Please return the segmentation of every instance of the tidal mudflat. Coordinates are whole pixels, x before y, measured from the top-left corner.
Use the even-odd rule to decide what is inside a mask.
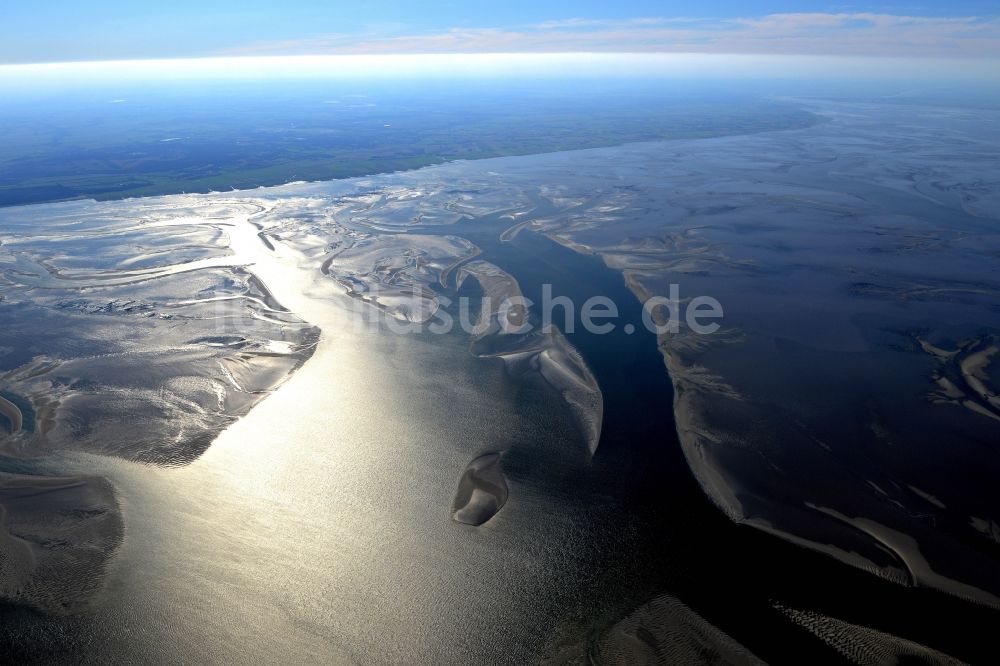
[[[253,259],[235,255],[225,229],[260,209],[252,204],[198,206],[192,217],[182,205],[170,202],[140,207],[87,205],[5,209],[0,260],[4,315],[2,385],[9,396],[0,406],[15,430],[2,442],[4,453],[32,457],[59,451],[76,450],[162,465],[186,464],[201,454],[222,429],[239,418],[309,356],[318,332],[274,300],[266,285],[246,267]],[[18,396],[36,416],[25,428],[14,396]]]
[[[4,425],[1,505],[13,516],[23,477],[103,478],[101,525],[124,520],[123,538],[77,529],[104,556],[69,611],[56,614],[28,584],[4,583],[4,644],[26,646],[41,630],[57,635],[53,659],[92,637],[91,659],[175,655],[177,659],[311,656],[356,663],[621,660],[697,653],[732,662],[780,661],[788,645],[818,660],[913,657],[976,660],[994,647],[967,627],[996,619],[1000,600],[996,353],[1000,336],[998,119],[993,111],[803,102],[829,121],[807,129],[454,163],[404,173],[218,194],[30,206],[0,210],[0,311],[12,324],[0,331],[0,416]],[[557,327],[522,335],[504,332],[490,306],[476,312],[474,331],[434,331],[460,296],[522,295],[537,303],[544,283],[575,301],[600,293],[617,302],[621,326],[607,336]],[[719,331],[703,336],[684,326],[657,335],[638,328],[642,300],[669,294],[673,284],[686,296],[711,295],[726,309]],[[25,531],[8,520],[4,554],[24,551]],[[387,324],[358,327],[358,308]],[[945,612],[975,621],[946,624],[929,620]]]

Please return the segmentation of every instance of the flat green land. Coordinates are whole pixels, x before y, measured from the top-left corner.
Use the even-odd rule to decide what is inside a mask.
[[[304,180],[326,180],[417,168],[439,162],[606,146],[638,141],[707,137],[799,128],[816,123],[818,117],[790,105],[748,98],[704,99],[644,88],[633,90],[565,87],[555,91],[537,89],[395,90],[387,87],[357,95],[306,87],[272,94],[250,90],[117,90],[68,93],[17,99],[0,107],[0,206],[80,198],[110,199],[187,192],[225,191]]]

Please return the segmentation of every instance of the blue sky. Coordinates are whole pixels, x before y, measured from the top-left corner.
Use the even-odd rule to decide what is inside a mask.
[[[1000,10],[995,0],[909,1],[871,3],[691,1],[676,2],[623,0],[573,1],[514,0],[482,2],[424,2],[288,0],[284,2],[252,0],[175,0],[152,7],[134,0],[43,0],[5,3],[0,21],[0,63],[20,63],[241,55],[273,55],[367,53],[536,52],[607,51],[879,55],[893,56],[1000,57]]]

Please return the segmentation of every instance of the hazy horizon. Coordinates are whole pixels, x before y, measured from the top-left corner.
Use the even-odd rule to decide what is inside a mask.
[[[668,5],[644,0],[627,0],[612,4],[594,1],[537,3],[519,0],[490,7],[461,5],[441,0],[417,4],[379,0],[329,11],[324,2],[304,0],[273,6],[268,3],[225,0],[208,4],[182,0],[161,8],[136,8],[121,0],[99,0],[82,5],[64,0],[7,7],[0,31],[0,64],[219,57],[246,55],[346,55],[454,53],[612,53],[621,52],[979,58],[1000,58],[1000,13],[994,3],[973,0],[927,4],[896,1],[850,5],[812,0],[805,2],[770,1],[752,4],[730,1],[705,4],[686,0]]]
[[[0,663],[602,665],[996,663],[996,642],[983,628],[1000,622],[1000,167],[1000,6],[993,2],[721,0],[512,0],[503,3],[294,0],[184,0],[152,6],[127,0],[56,0],[5,7],[0,29],[0,607]]]

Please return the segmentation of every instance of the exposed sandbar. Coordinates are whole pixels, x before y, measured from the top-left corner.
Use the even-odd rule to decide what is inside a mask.
[[[711,624],[678,599],[670,595],[664,594],[653,599],[593,637],[590,641],[566,648],[557,656],[545,662],[550,666],[586,663],[596,666],[623,666],[635,664],[672,666],[676,664],[718,664],[763,666],[764,662],[730,636]]]
[[[516,279],[492,263],[476,259],[463,266],[459,271],[457,279],[460,286],[468,276],[478,281],[486,297],[485,308],[480,312],[473,350],[479,357],[502,358],[511,374],[537,371],[550,386],[556,390],[566,402],[591,454],[597,451],[603,420],[603,396],[596,379],[584,359],[556,326],[521,334],[506,330],[500,319],[504,303],[516,302],[523,294]],[[526,322],[528,313],[511,308],[506,315],[509,326],[516,327]]]
[[[503,472],[500,453],[489,453],[474,459],[468,466],[462,476],[454,499],[452,516],[455,521],[472,526],[480,526],[497,514],[507,501],[509,494],[508,486]]]

